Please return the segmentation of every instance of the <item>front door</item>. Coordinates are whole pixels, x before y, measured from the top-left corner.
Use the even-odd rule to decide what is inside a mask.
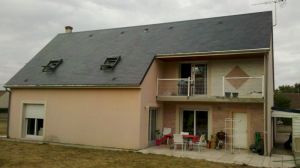
[[[156,137],[156,124],[157,120],[156,122],[157,116],[157,108],[150,108],[149,111],[149,119],[148,134],[148,141],[150,145],[154,145]]]
[[[248,148],[247,141],[247,114],[245,113],[234,113],[233,116],[233,146],[236,148]]]
[[[194,135],[199,135],[205,134],[207,138],[208,136],[208,113],[207,111],[189,110],[184,110],[181,115],[181,130],[184,132],[189,132],[189,134]]]

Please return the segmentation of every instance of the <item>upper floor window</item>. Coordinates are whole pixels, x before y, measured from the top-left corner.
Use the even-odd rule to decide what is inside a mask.
[[[42,66],[43,68],[43,70],[41,71],[46,72],[52,72],[56,70],[59,65],[63,62],[63,59],[57,59],[53,60],[50,60],[48,64],[44,66]]]
[[[117,56],[119,57],[110,57],[106,58],[106,59],[102,65],[101,65],[100,69],[103,70],[113,70],[119,62],[121,60],[121,56]]]

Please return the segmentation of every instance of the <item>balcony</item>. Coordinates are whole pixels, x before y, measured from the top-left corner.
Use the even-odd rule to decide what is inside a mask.
[[[188,78],[166,79],[157,78],[157,101],[192,101],[215,102],[231,102],[260,103],[264,103],[264,76],[250,77],[227,77],[223,76],[221,79],[217,78],[217,79],[212,78],[211,80],[199,78],[195,80]]]

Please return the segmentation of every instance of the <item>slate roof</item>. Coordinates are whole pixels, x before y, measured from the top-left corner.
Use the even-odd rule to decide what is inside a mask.
[[[136,86],[140,84],[156,54],[163,54],[219,51],[270,48],[270,41],[272,34],[272,12],[264,12],[211,18],[157,24],[99,30],[58,34],[55,38],[51,41],[31,60],[13,77],[6,83],[6,87],[20,86],[67,85],[127,86]],[[106,57],[115,57],[121,55],[121,60],[113,71],[104,71],[100,70],[100,65],[105,61]],[[47,64],[52,59],[63,59],[63,63],[53,72],[42,72],[42,66]]]

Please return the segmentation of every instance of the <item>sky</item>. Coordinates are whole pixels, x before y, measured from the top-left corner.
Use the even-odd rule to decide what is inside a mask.
[[[72,26],[75,31],[81,31],[130,26],[195,19],[239,14],[257,12],[261,11],[274,10],[274,5],[270,4],[258,5],[253,4],[270,1],[272,0],[83,0],[4,0],[0,0],[0,85],[5,83],[16,73],[49,42],[59,33],[63,33],[66,25]],[[300,0],[287,0],[284,5],[278,5],[277,12],[277,24],[274,28],[275,82],[275,86],[286,84],[300,83],[300,42]]]

